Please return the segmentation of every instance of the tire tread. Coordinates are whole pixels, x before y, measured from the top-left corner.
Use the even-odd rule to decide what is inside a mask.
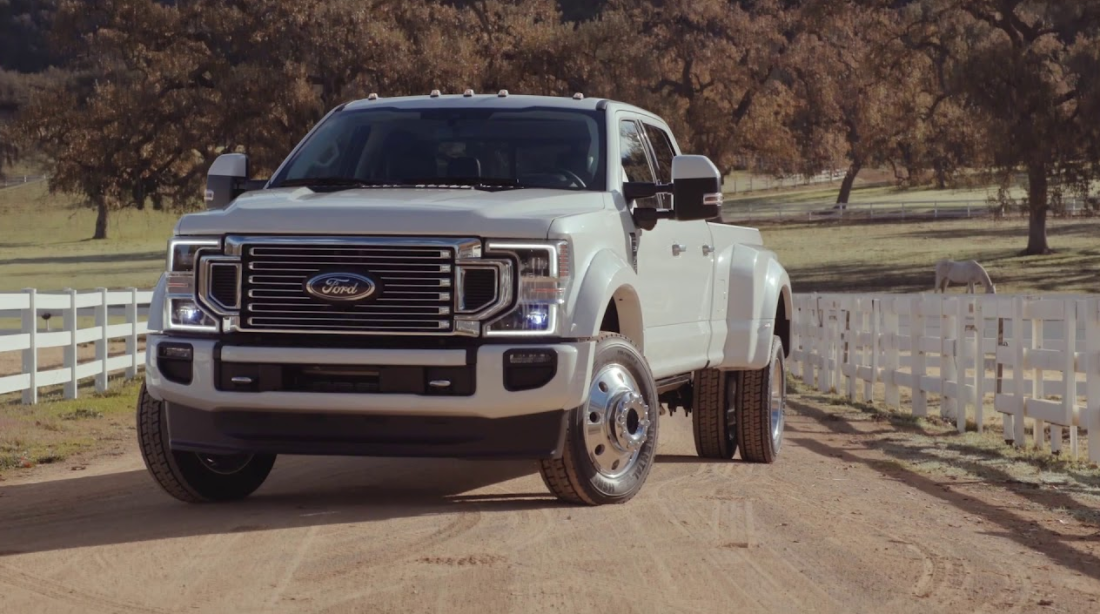
[[[178,472],[171,451],[163,437],[164,404],[151,396],[143,385],[138,400],[137,422],[139,447],[145,464],[159,486],[174,498],[191,503],[200,503],[208,500],[188,486]]]
[[[694,438],[697,455],[702,458],[725,460],[733,457],[735,448],[728,436],[726,392],[724,382],[726,374],[714,369],[706,369],[695,372],[694,384],[692,421]]]
[[[765,368],[741,372],[737,392],[737,438],[742,460],[755,463],[769,463],[774,462],[776,455],[772,445],[770,418],[770,406],[772,361],[783,359],[777,355],[782,349],[781,342],[775,337],[772,348],[771,359]]]

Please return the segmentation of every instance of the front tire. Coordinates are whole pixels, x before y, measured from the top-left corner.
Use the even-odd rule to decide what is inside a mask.
[[[261,486],[269,474],[275,461],[275,455],[250,455],[244,454],[214,455],[170,450],[165,403],[152,397],[143,383],[139,396],[137,410],[137,427],[139,446],[145,465],[159,486],[171,496],[184,502],[197,503],[235,500],[245,498]]]
[[[618,334],[603,334],[597,341],[588,403],[573,410],[566,426],[564,449],[561,458],[540,461],[540,472],[547,487],[558,498],[568,502],[596,505],[627,502],[640,491],[654,463],[658,436],[659,401],[655,382],[645,359],[629,339]]]
[[[737,437],[742,460],[755,463],[774,463],[781,448],[785,420],[786,380],[785,361],[782,342],[778,337],[773,337],[770,362],[767,366],[758,370],[741,372],[737,388]]]

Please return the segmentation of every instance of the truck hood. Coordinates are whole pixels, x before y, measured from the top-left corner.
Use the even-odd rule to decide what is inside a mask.
[[[608,195],[602,192],[525,189],[491,192],[467,189],[405,188],[371,188],[318,193],[306,188],[263,189],[245,194],[224,210],[185,215],[178,223],[176,233],[182,235],[231,234],[410,235],[437,235],[532,239],[546,238],[551,225],[557,218],[597,211],[608,205]]]

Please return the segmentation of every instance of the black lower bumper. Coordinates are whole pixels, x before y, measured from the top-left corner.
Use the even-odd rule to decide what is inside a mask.
[[[204,411],[170,402],[167,406],[169,435],[172,449],[215,454],[238,452],[304,455],[464,458],[551,458],[560,456],[564,441],[566,411],[557,411],[495,419],[464,417],[351,415],[327,413],[299,413],[240,411]]]

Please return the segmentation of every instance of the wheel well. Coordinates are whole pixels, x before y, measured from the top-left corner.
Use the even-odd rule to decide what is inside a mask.
[[[600,332],[606,332],[621,333],[621,329],[618,315],[618,311],[614,299],[612,299],[607,306],[600,327]]]
[[[624,286],[618,289],[607,304],[600,326],[601,331],[618,333],[628,337],[639,349],[644,351],[644,331],[639,299],[632,288]]]
[[[791,342],[791,322],[787,313],[786,303],[782,295],[778,302],[775,319],[775,327],[776,335],[779,336],[784,348],[784,354],[786,358],[790,357],[792,351]]]

